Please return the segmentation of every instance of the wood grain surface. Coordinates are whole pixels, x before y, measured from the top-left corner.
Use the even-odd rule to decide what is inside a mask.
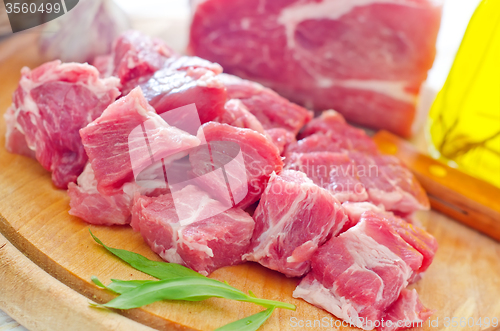
[[[0,283],[6,285],[8,289],[15,289],[0,292],[0,301],[10,315],[15,316],[17,321],[31,330],[61,330],[84,331],[90,330],[97,331],[116,330],[125,331],[129,330],[146,331],[152,331],[152,329],[108,310],[91,308],[88,304],[90,300],[72,290],[46,273],[20,252],[4,237],[0,233],[0,260],[2,264],[0,271]],[[11,330],[10,325],[6,324],[0,330]],[[14,329],[17,323],[11,323]]]
[[[69,199],[65,191],[58,190],[52,185],[49,174],[35,160],[7,153],[4,147],[5,123],[0,119],[0,232],[18,249],[42,269],[72,289],[97,302],[109,301],[113,295],[94,286],[90,281],[91,275],[96,275],[106,283],[112,278],[123,279],[149,279],[147,276],[125,265],[92,241],[88,231],[89,226],[95,234],[110,246],[131,250],[153,259],[159,259],[145,244],[140,235],[127,226],[102,227],[90,226],[79,219],[68,214]],[[412,286],[417,289],[424,304],[436,311],[431,320],[440,319],[438,328],[424,324],[424,330],[445,330],[443,322],[445,317],[469,318],[500,317],[500,244],[436,212],[419,213],[420,222],[438,239],[440,247],[434,261],[422,280]],[[335,330],[329,327],[303,328],[293,326],[294,318],[305,322],[333,318],[329,313],[290,296],[299,280],[285,277],[279,273],[268,270],[255,263],[246,263],[238,266],[222,268],[213,273],[211,277],[224,281],[244,291],[252,290],[257,296],[268,299],[285,301],[297,305],[297,311],[277,310],[261,330]],[[190,303],[174,302],[158,302],[142,308],[120,312],[125,316],[151,327],[162,330],[211,330],[260,310],[259,306],[220,299],[211,299],[203,302]],[[0,115],[6,110],[11,101],[11,97],[20,76],[19,71],[23,65],[33,67],[41,63],[36,50],[33,37],[25,34],[0,45]],[[24,296],[29,289],[18,285],[14,282],[1,283],[2,297]],[[10,262],[0,255],[0,268],[9,272],[21,272],[4,267]],[[485,330],[481,326],[458,327],[447,330]],[[13,301],[0,300],[0,308],[9,311]],[[74,309],[87,308],[87,302],[76,301]],[[47,295],[56,300],[59,295],[49,291]],[[26,303],[26,314],[34,302]],[[47,311],[54,318],[60,318],[59,314]],[[34,273],[31,281],[36,282],[39,277]],[[39,309],[43,311],[46,306],[40,301]],[[40,277],[40,289],[44,286]]]

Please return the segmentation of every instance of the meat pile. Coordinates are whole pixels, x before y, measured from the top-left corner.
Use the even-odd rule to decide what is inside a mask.
[[[434,61],[436,40],[441,18],[441,1],[429,0],[261,0],[256,3],[244,0],[206,0],[192,1],[194,14],[192,20],[189,49],[193,54],[221,64],[228,73],[259,82],[294,102],[319,111],[332,108],[338,110],[350,121],[369,127],[388,130],[404,136],[409,136],[420,122],[415,110],[419,89]]]
[[[430,208],[426,194],[408,169],[396,158],[380,154],[372,140],[361,130],[350,126],[339,113],[331,110],[312,120],[312,112],[285,99],[262,85],[223,73],[219,65],[196,57],[180,56],[158,41],[130,30],[115,41],[112,53],[94,60],[97,68],[88,64],[49,62],[33,70],[25,69],[5,118],[7,122],[7,150],[34,158],[50,171],[55,186],[69,189],[71,214],[97,225],[131,225],[163,260],[184,265],[206,275],[221,267],[252,261],[291,277],[303,277],[293,294],[363,329],[396,330],[425,320],[433,313],[419,302],[417,293],[405,287],[418,280],[431,263],[437,248],[435,238],[412,223],[413,212]]]

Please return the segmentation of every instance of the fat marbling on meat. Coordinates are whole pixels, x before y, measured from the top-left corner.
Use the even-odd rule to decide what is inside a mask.
[[[437,240],[430,234],[418,226],[412,224],[390,212],[385,211],[382,206],[376,206],[368,202],[347,202],[342,205],[343,209],[349,220],[344,227],[345,230],[357,224],[360,220],[364,212],[367,212],[374,217],[382,218],[389,223],[392,227],[401,237],[404,240],[415,249],[423,255],[423,261],[421,266],[417,271],[417,273],[423,273],[431,264],[438,248]]]
[[[289,145],[286,150],[285,168],[303,171],[317,184],[328,189],[342,202],[348,201],[353,202],[370,201],[377,205],[382,205],[386,209],[402,215],[409,215],[418,210],[429,210],[429,202],[424,190],[411,172],[400,160],[393,156],[381,154],[373,141],[364,131],[350,126],[339,113],[332,111],[327,111],[306,125],[299,136],[303,138]]]
[[[312,269],[300,283],[292,295],[303,299],[330,312],[335,316],[366,330],[373,330],[385,315],[387,310],[398,298],[401,292],[409,283],[415,271],[419,270],[422,264],[423,256],[405,241],[398,234],[386,220],[366,212],[362,216],[358,224],[338,236],[332,238],[313,255],[311,265]]]
[[[291,170],[284,170],[280,175],[272,174],[268,184],[253,215],[256,224],[250,252],[244,256],[248,260],[257,262],[268,268],[278,271],[290,277],[300,277],[309,271],[311,258],[315,251],[331,236],[336,236],[342,228],[346,220],[340,204],[329,192],[313,183],[304,173]]]
[[[19,85],[13,95],[13,103],[5,116],[8,124],[6,142],[7,151],[35,157],[45,169],[52,172],[52,180],[57,188],[66,188],[69,183],[74,182],[83,170],[88,160],[78,131],[97,118],[119,95],[118,87],[119,81],[115,78],[100,79],[97,69],[87,64],[71,63],[62,63],[57,60],[42,65],[32,70],[26,67],[22,69]]]
[[[292,153],[286,154],[285,163],[285,169],[295,170],[303,172],[317,185],[330,191],[340,202],[355,201],[355,202],[368,200],[368,195],[364,186],[361,182],[358,170],[353,161],[345,153],[319,152],[313,152],[309,153]]]
[[[239,208],[228,208],[219,201],[211,198],[208,193],[193,185],[188,185],[174,195],[168,194],[150,198],[142,196],[136,198],[132,211],[132,226],[135,230],[140,232],[153,251],[160,255],[166,261],[184,265],[206,276],[220,267],[242,263],[242,255],[248,250],[254,227],[254,222],[251,216]],[[189,214],[189,223],[181,224],[178,214],[180,204],[185,214]],[[215,216],[205,217],[203,215],[213,215],[212,209],[224,212],[217,212]]]
[[[239,99],[257,119],[261,122],[265,129],[280,128],[286,129],[295,134],[307,123],[310,121],[313,115],[311,111],[299,106],[280,96],[272,90],[252,81],[246,80],[232,75],[222,74],[218,76],[227,89],[228,98],[233,99]]]
[[[265,131],[261,123],[253,114],[249,112],[248,108],[238,99],[229,99],[225,104],[224,108],[224,112],[217,118],[214,120],[217,122],[241,128],[246,128],[251,129],[260,133],[264,133]]]
[[[233,187],[238,187],[237,191],[233,191],[233,196],[238,196],[243,187],[247,188],[242,199],[234,199],[236,206],[244,209],[257,202],[264,191],[273,172],[280,173],[283,167],[283,163],[278,148],[262,134],[250,129],[239,128],[214,122],[208,122],[201,127],[198,134],[199,139],[203,136],[213,148],[202,148],[190,153],[189,157],[193,168],[193,172],[199,179],[198,185],[215,194],[219,197],[227,193],[225,183],[221,184],[216,178],[203,176],[213,171],[214,167],[213,160],[217,160],[221,164],[229,163],[234,157],[231,151],[225,150],[226,144],[219,144],[216,142],[227,142],[237,144],[242,153],[243,159],[238,165],[225,170],[228,184],[234,183]],[[246,174],[246,178],[241,177],[241,168]],[[224,192],[215,193],[222,188]],[[222,148],[214,148],[219,145]]]
[[[195,2],[190,34],[189,49],[193,54],[221,64],[227,73],[259,82],[292,101],[315,110],[335,109],[342,113],[349,121],[373,128],[389,130],[407,137],[419,123],[416,108],[417,95],[433,63],[436,51],[435,47],[441,16],[441,1],[424,0],[263,0],[256,2],[244,0],[207,0]]]
[[[88,163],[82,173],[77,180],[77,184],[71,182],[68,187],[68,194],[70,198],[70,210],[68,214],[79,217],[88,223],[99,225],[121,225],[130,223],[131,210],[133,203],[134,194],[142,189],[135,182],[125,183],[120,191],[114,194],[107,195],[100,193],[97,189],[97,181],[90,163]]]
[[[200,141],[197,137],[170,125],[162,119],[147,102],[142,93],[140,86],[108,107],[101,116],[80,131],[82,139],[97,181],[97,190],[103,194],[111,195],[122,191],[122,186],[126,183],[133,182],[141,172],[157,162],[163,162],[167,167],[172,161],[187,155],[189,149],[199,145]]]

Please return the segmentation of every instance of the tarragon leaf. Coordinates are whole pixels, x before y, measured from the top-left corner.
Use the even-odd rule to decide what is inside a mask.
[[[216,331],[229,331],[233,330],[250,331],[255,331],[271,316],[275,308],[296,309],[294,305],[282,302],[257,298],[250,290],[248,295],[225,282],[221,282],[204,276],[186,267],[176,264],[149,260],[142,255],[125,250],[107,247],[88,229],[94,240],[110,252],[134,268],[159,279],[159,281],[143,280],[132,280],[128,281],[113,279],[107,287],[94,276],[90,279],[98,286],[114,292],[121,295],[105,304],[90,304],[93,306],[120,309],[128,309],[137,308],[161,300],[200,301],[214,297],[254,303],[267,308],[266,310],[234,322],[217,329]]]
[[[241,331],[254,331],[259,329],[262,325],[272,314],[275,308],[276,307],[270,307],[270,308],[255,314],[236,321],[216,329],[215,331],[232,331],[236,330]]]
[[[147,280],[131,280],[127,281],[114,279],[111,279],[112,282],[106,288],[116,293],[122,294],[130,291],[133,290],[138,287],[150,282],[154,282],[155,281]]]
[[[118,294],[122,294],[130,291],[148,282],[151,282],[151,280],[133,280],[125,281],[121,280],[111,279],[112,283],[107,286],[103,284],[96,276],[92,276],[91,279],[93,283],[102,288],[107,289],[113,292]]]
[[[188,268],[178,264],[150,260],[139,254],[125,250],[108,247],[89,230],[90,234],[97,243],[101,245],[107,250],[136,269],[147,274],[159,279],[167,279],[183,277],[204,277],[204,276]]]
[[[254,303],[266,307],[276,307],[294,310],[295,306],[290,304],[276,301],[256,298],[250,296],[235,288],[213,279],[196,277],[186,277],[182,278],[155,281],[149,281],[131,290],[124,293],[118,297],[101,306],[110,308],[121,309],[129,309],[136,308],[158,301],[165,300],[200,301],[214,297]]]

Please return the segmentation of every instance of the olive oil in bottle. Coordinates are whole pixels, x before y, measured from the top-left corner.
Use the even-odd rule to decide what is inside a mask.
[[[492,184],[500,187],[500,0],[483,0],[477,8],[470,21],[450,72],[444,86],[433,103],[430,113],[429,134],[432,144],[434,155],[468,173]]]

